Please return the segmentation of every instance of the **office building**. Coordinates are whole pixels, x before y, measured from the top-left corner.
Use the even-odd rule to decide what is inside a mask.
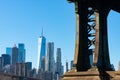
[[[57,48],[56,59],[56,72],[60,75],[62,75],[61,70],[62,66],[61,59],[61,48]]]
[[[72,71],[73,65],[73,59],[70,64],[70,68]]]
[[[15,44],[14,47],[12,49],[12,65],[16,65],[14,64],[18,63],[18,49]]]
[[[16,63],[15,66],[15,75],[22,76],[26,76],[27,72],[26,68],[26,64],[24,63]]]
[[[32,62],[28,62],[24,63],[23,62],[21,63],[16,63],[15,66],[15,74],[19,76],[26,76],[30,77],[30,73],[32,69]]]
[[[69,70],[68,65],[68,61],[66,61],[66,72],[70,71]]]
[[[64,66],[62,64],[61,73],[62,75],[64,72]]]
[[[25,63],[26,65],[26,76],[30,77],[30,72],[32,69],[32,62],[27,62]]]
[[[25,54],[26,55],[25,51],[26,53],[25,48],[25,47],[23,43],[19,43],[18,46],[18,61],[19,63],[24,62],[25,62],[25,56],[26,58]]]
[[[54,80],[53,77],[53,73],[48,71],[46,71],[42,73],[42,80]]]
[[[25,65],[26,63],[27,70],[32,70],[32,62],[26,62]]]
[[[42,34],[38,39],[38,69],[42,68],[43,69],[44,69],[44,65],[43,61],[45,58],[46,53],[45,55],[46,52],[46,39],[43,35],[43,31]]]
[[[10,55],[10,61],[11,59],[10,63],[11,65],[12,61],[12,48],[11,47],[7,47],[6,50],[6,54]]]
[[[0,71],[2,71],[2,57],[0,57]]]
[[[47,50],[46,63],[46,70],[52,72],[56,71],[55,70],[55,66],[53,65],[55,65],[54,54],[54,43],[52,42],[48,42],[47,45]]]
[[[6,65],[10,65],[10,55],[6,54],[2,54],[2,67],[5,67]]]
[[[37,78],[37,71],[34,67],[30,72],[30,77],[35,78]]]

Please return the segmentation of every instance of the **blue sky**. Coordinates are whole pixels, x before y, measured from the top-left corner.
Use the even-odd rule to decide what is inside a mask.
[[[65,64],[66,60],[70,61],[71,60],[74,58],[75,38],[75,15],[74,6],[73,4],[69,4],[66,0],[0,0],[0,54],[4,54],[5,53],[6,47],[13,47],[15,43],[16,44],[20,43],[24,43],[26,48],[26,61],[32,61],[33,63],[33,67],[36,67],[37,65],[37,46],[38,38],[41,34],[42,30],[43,27],[43,33],[47,40],[47,42],[54,42],[55,46],[55,50],[54,54],[56,54],[56,48],[61,48],[62,50],[62,61],[65,66]],[[116,67],[117,69],[118,65],[118,61],[120,60],[120,42],[119,44],[120,38],[120,14],[116,12],[112,11],[111,11],[108,17],[108,24],[109,42],[109,46],[111,61]]]

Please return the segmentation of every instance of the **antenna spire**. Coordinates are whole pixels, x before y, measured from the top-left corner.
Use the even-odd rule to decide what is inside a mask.
[[[41,36],[43,36],[43,27],[42,29]]]

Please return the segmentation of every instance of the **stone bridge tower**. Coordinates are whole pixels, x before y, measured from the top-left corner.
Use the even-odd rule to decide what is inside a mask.
[[[120,0],[68,0],[71,4],[72,2],[75,4],[76,22],[76,45],[74,57],[74,63],[72,71],[69,72],[75,72],[71,74],[79,75],[79,80],[93,80],[92,78],[88,79],[80,78],[80,75],[86,74],[84,75],[90,76],[92,71],[94,73],[97,75],[101,75],[99,77],[102,75],[102,77],[103,78],[98,78],[94,79],[94,80],[107,80],[111,80],[110,77],[111,74],[106,72],[107,71],[113,71],[113,70],[110,63],[109,52],[108,42],[107,25],[107,17],[111,9],[116,11],[119,12],[120,12]],[[94,56],[93,62],[91,67],[90,63],[89,56],[90,55],[93,54]],[[67,72],[64,76],[66,76],[67,73],[67,75],[68,77],[70,74],[68,75]],[[87,72],[85,73],[78,73],[80,72]],[[108,78],[104,78],[106,75],[107,77]],[[105,76],[103,77],[103,74]],[[77,79],[76,77],[75,79]],[[65,80],[67,80],[66,78]],[[71,78],[70,80],[72,80]],[[74,75],[71,75],[72,76]]]

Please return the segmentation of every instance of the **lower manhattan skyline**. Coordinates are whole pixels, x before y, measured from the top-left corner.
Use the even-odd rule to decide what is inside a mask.
[[[54,47],[55,45],[54,52],[54,56],[55,58],[57,48],[61,48],[62,58],[62,62],[65,67],[65,65],[66,59],[69,63],[70,66],[70,61],[74,59],[75,42],[76,20],[75,16],[76,17],[74,8],[74,4],[72,4],[72,5],[67,2],[67,0],[61,0],[55,1],[57,0],[50,1],[40,0],[42,1],[36,0],[11,0],[0,0],[0,55],[6,53],[6,47],[12,47],[15,45],[13,44],[23,43],[25,44],[26,52],[26,61],[28,61],[32,62],[33,67],[37,68],[38,48],[38,39],[41,34],[43,28],[43,34],[46,38],[46,42],[54,42]],[[114,64],[115,68],[118,69],[118,63],[120,60],[119,55],[120,57],[120,50],[119,52],[120,44],[119,45],[120,37],[120,31],[119,33],[120,27],[119,20],[120,16],[119,13],[112,11],[111,11],[108,16],[108,33],[109,51],[111,64]]]

